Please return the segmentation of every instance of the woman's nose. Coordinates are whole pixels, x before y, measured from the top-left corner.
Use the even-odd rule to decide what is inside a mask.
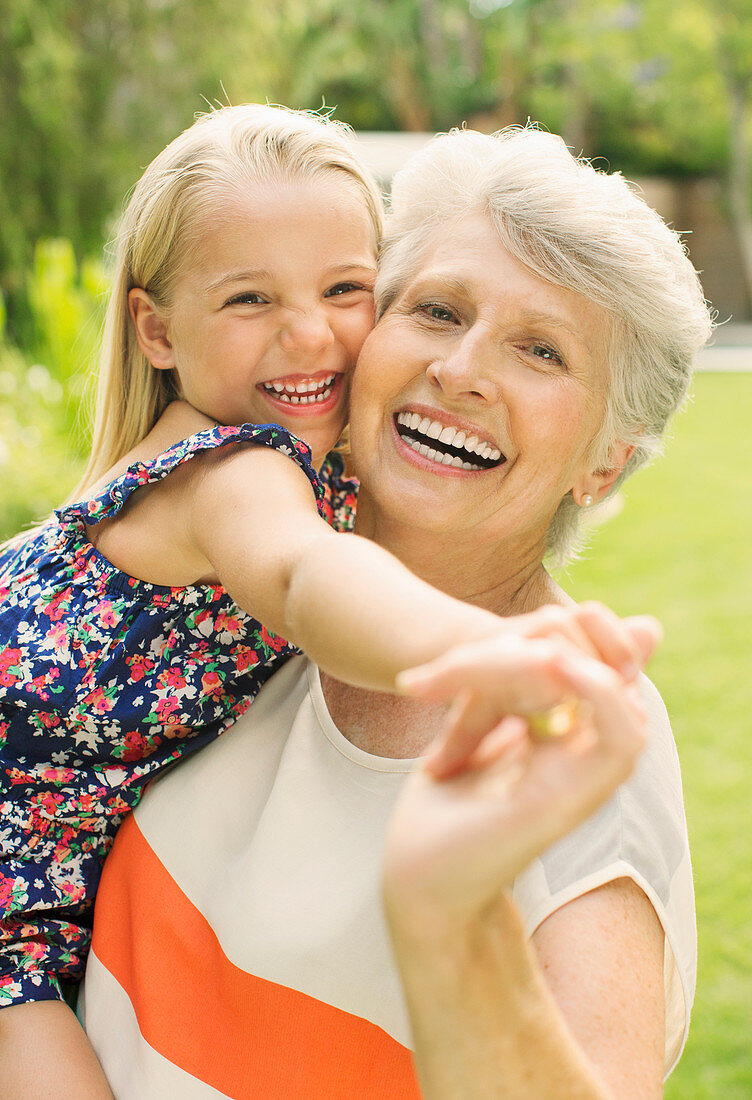
[[[451,398],[471,396],[490,401],[497,399],[499,390],[495,365],[490,362],[488,353],[479,340],[473,340],[468,333],[443,355],[430,363],[427,369],[428,379],[439,387],[446,396]]]
[[[291,316],[283,327],[280,336],[280,344],[285,351],[296,351],[314,354],[326,349],[335,340],[328,320],[322,310],[313,309],[308,311],[300,311]]]

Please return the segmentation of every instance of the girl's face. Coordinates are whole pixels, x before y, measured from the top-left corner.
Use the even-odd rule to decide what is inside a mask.
[[[366,340],[354,379],[350,428],[353,459],[362,483],[362,503],[372,497],[382,516],[433,532],[460,534],[466,546],[497,546],[507,538],[523,539],[526,546],[544,547],[546,532],[560,501],[570,490],[578,501],[586,492],[596,497],[611,476],[593,472],[588,454],[603,417],[608,384],[609,319],[606,311],[578,294],[543,281],[506,250],[487,216],[469,216],[444,234]]]
[[[373,324],[373,286],[376,273],[374,230],[365,203],[353,183],[332,173],[309,182],[257,185],[242,197],[228,193],[226,201],[203,210],[195,230],[198,242],[189,253],[183,273],[178,277],[164,325],[164,359],[148,355],[155,366],[176,371],[185,400],[218,423],[279,423],[309,444],[318,465],[335,443],[347,420],[350,377],[363,343]]]

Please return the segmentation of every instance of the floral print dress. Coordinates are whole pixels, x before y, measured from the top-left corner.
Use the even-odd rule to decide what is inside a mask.
[[[82,975],[89,942],[94,900],[103,861],[121,821],[137,804],[146,783],[166,767],[216,738],[242,715],[268,677],[296,650],[239,608],[220,585],[162,586],[135,579],[114,568],[90,543],[85,527],[115,515],[138,487],[158,481],[203,450],[245,442],[269,446],[288,454],[308,475],[322,516],[337,530],[352,529],[357,483],[343,479],[341,459],[333,455],[318,476],[311,465],[309,448],[276,424],[214,427],[182,441],[147,463],[136,463],[94,498],[61,509],[22,543],[0,551],[0,1005],[62,997],[60,982],[77,982]]]

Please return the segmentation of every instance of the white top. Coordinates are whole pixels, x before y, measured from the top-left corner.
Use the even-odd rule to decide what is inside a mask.
[[[105,870],[97,902],[93,948],[82,997],[87,1030],[118,1098],[264,1096],[265,1100],[419,1097],[409,1055],[410,1027],[379,901],[380,870],[387,822],[411,761],[372,756],[351,744],[334,725],[326,707],[316,667],[301,657],[292,660],[269,680],[250,709],[226,735],[155,783],[119,834]],[[650,741],[635,774],[599,812],[537,860],[515,881],[514,894],[530,933],[559,906],[609,880],[629,876],[647,893],[666,932],[666,1072],[675,1064],[684,1043],[695,983],[696,947],[692,882],[678,762],[665,710],[656,690],[644,679],[643,694],[649,715]]]

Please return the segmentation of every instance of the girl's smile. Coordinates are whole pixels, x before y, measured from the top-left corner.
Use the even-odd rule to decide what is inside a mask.
[[[272,406],[278,406],[283,415],[292,414],[302,418],[320,415],[334,410],[340,403],[345,382],[344,374],[337,372],[320,372],[315,375],[289,375],[258,384],[257,388],[261,389]]]

